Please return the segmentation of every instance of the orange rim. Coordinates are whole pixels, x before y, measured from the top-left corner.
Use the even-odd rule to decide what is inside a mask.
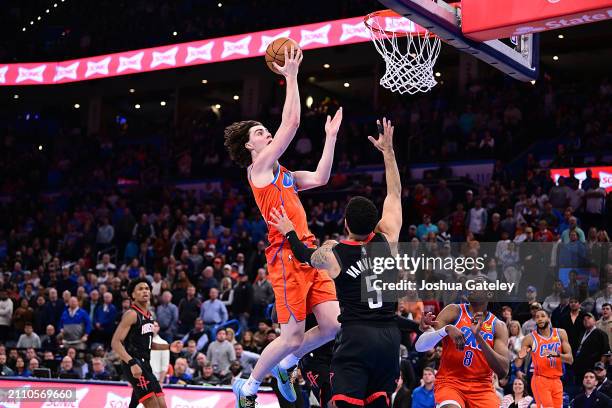
[[[410,32],[402,31],[389,31],[378,28],[371,25],[370,21],[388,17],[399,18],[405,18],[400,14],[390,9],[384,9],[386,10],[381,10],[370,13],[364,17],[364,23],[369,30],[375,33],[380,34],[384,34],[388,36],[403,37],[410,35],[412,36],[417,35],[422,37],[428,34],[431,36],[435,36],[435,34],[428,31],[424,28],[415,23],[415,31]],[[378,25],[382,27],[382,23]]]

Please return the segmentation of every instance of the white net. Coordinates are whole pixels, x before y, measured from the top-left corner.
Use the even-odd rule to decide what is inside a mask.
[[[441,42],[439,37],[417,25],[413,22],[390,11],[371,13],[366,18],[365,22],[374,44],[378,52],[383,58],[385,62],[385,73],[380,80],[380,85],[394,92],[414,94],[418,92],[429,92],[437,83],[434,76],[434,66],[439,55],[441,47]]]

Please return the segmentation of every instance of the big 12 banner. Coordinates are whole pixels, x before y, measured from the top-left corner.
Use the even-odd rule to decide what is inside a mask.
[[[592,177],[600,179],[600,187],[605,189],[608,193],[612,191],[612,166],[599,166],[597,167],[588,167],[574,168],[575,172],[575,176],[579,181],[581,186],[583,181],[586,177],[586,172],[589,168],[592,172]],[[556,184],[559,178],[560,177],[569,177],[569,168],[560,168],[558,169],[551,169],[551,176]]]
[[[76,397],[70,402],[53,402],[49,401],[31,402],[25,400],[5,401],[0,400],[0,408],[129,408],[132,390],[129,386],[118,383],[111,383],[107,384],[99,382],[95,383],[81,382],[77,383],[67,382],[60,382],[11,380],[1,379],[0,386],[5,392],[7,389],[28,388],[34,389],[71,388],[75,389]],[[165,399],[168,408],[235,408],[235,397],[229,388],[220,388],[208,387],[200,389],[188,388],[163,388]],[[279,408],[278,401],[274,394],[267,392],[259,392],[258,397],[258,408]]]

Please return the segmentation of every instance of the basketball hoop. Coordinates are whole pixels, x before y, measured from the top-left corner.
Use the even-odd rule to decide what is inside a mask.
[[[434,66],[439,55],[441,47],[441,42],[439,37],[422,27],[409,20],[392,10],[381,10],[369,14],[364,18],[364,22],[370,34],[372,40],[379,54],[383,57],[386,66],[385,73],[380,80],[380,85],[394,92],[414,94],[418,92],[429,92],[437,83],[434,77]],[[407,39],[405,46],[403,38]]]

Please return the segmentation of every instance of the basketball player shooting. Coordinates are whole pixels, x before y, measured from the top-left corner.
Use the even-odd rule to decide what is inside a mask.
[[[400,373],[399,360],[400,335],[396,301],[383,301],[381,291],[371,288],[366,291],[367,301],[362,298],[362,284],[379,277],[365,265],[371,265],[372,244],[377,245],[376,256],[392,257],[391,245],[397,243],[402,224],[401,187],[400,177],[393,148],[393,127],[390,121],[383,119],[378,138],[368,137],[374,146],[383,153],[387,187],[387,193],[383,206],[382,219],[378,215],[378,210],[372,201],[364,197],[353,197],[345,208],[345,226],[349,239],[339,242],[329,240],[316,250],[306,247],[300,242],[284,207],[279,210],[273,209],[270,224],[285,235],[298,259],[320,269],[324,269],[335,282],[341,313],[338,318],[342,326],[334,348],[331,364],[331,399],[337,408],[356,407],[389,407]],[[397,280],[397,271],[391,270],[385,272],[385,281]]]
[[[269,275],[275,296],[276,309],[281,329],[281,335],[266,347],[248,380],[238,379],[232,384],[237,401],[236,408],[254,407],[258,386],[270,371],[277,379],[279,390],[284,398],[293,403],[297,398],[287,370],[297,364],[299,356],[333,339],[340,327],[337,319],[339,308],[333,282],[324,272],[300,263],[292,252],[284,236],[270,227],[268,234],[269,245],[266,254]],[[286,80],[286,96],[281,123],[274,137],[262,123],[250,120],[235,123],[225,128],[225,145],[234,161],[247,169],[248,180],[262,215],[268,222],[271,209],[283,205],[295,225],[302,245],[314,246],[315,237],[308,229],[306,214],[298,195],[298,190],[305,190],[325,185],[330,175],[337,135],[342,119],[342,108],[332,118],[328,116],[325,126],[326,137],[322,156],[315,171],[289,171],[277,162],[293,139],[299,126],[301,109],[297,77],[302,57],[301,49],[284,47],[285,58],[283,67],[273,62],[274,67]],[[305,318],[311,312],[315,314],[318,325],[305,333]]]
[[[500,378],[506,378],[509,368],[508,332],[505,324],[487,311],[489,295],[483,291],[473,291],[468,296],[469,304],[450,304],[443,309],[435,321],[433,314],[429,313],[422,319],[422,328],[424,332],[417,341],[415,347],[417,351],[424,352],[433,349],[441,340],[443,348],[440,366],[433,391],[437,408],[488,408],[500,406],[500,401],[494,390],[492,379],[493,372]]]
[[[563,385],[561,381],[563,374],[563,363],[573,364],[573,357],[566,330],[552,327],[549,314],[546,310],[542,309],[536,312],[535,317],[537,328],[528,335],[523,338],[521,350],[515,363],[516,367],[521,367],[530,351],[535,374],[531,378],[531,388],[538,408],[561,408],[563,404]]]
[[[150,350],[171,350],[179,353],[183,344],[179,341],[175,341],[170,345],[153,343],[153,320],[147,309],[151,294],[151,285],[144,277],[130,281],[128,288],[128,293],[132,300],[131,308],[123,314],[122,318],[113,336],[111,343],[112,348],[121,359],[123,371],[133,389],[130,407],[135,407],[141,402],[145,408],[166,408],[163,391],[150,365]]]

